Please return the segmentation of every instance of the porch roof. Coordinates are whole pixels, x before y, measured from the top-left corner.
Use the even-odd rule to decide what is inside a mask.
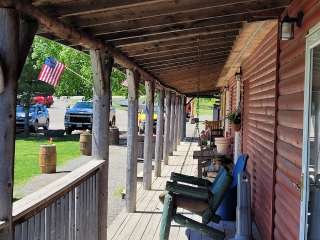
[[[249,22],[277,18],[292,0],[215,0],[185,0],[181,1],[171,0],[111,0],[107,1],[69,0],[33,0],[31,4],[49,16],[60,20],[64,25],[86,34],[115,49],[117,54],[141,69],[145,74],[144,81],[148,77],[158,80],[164,85],[183,93],[188,94],[211,91],[217,87],[217,80],[232,50],[235,41],[244,22]],[[81,44],[81,39],[69,38],[47,28],[48,25],[40,28],[38,34],[86,52],[86,44]]]

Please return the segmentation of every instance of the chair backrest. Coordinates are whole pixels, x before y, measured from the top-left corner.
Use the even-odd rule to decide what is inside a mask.
[[[232,173],[233,181],[231,185],[231,188],[236,187],[238,182],[238,175],[242,172],[246,170],[247,161],[249,157],[249,156],[245,154],[241,154],[238,158],[236,164],[233,169]]]
[[[211,209],[215,211],[219,206],[225,194],[228,190],[232,183],[233,179],[232,175],[231,175],[230,171],[226,170],[226,168],[222,166],[214,182],[211,184],[210,189],[210,190],[214,197],[213,196],[213,201],[211,204]]]

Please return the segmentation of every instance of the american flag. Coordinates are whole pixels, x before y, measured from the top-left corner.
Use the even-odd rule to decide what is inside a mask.
[[[64,64],[57,61],[52,57],[48,57],[43,65],[40,73],[38,77],[38,80],[45,82],[55,87],[56,86],[58,85],[60,78],[65,68],[65,66]]]

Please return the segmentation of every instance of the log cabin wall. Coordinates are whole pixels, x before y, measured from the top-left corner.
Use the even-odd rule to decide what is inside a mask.
[[[302,160],[303,117],[305,62],[305,53],[306,37],[308,30],[320,22],[320,2],[317,0],[294,0],[288,8],[288,14],[295,17],[300,10],[304,12],[303,28],[295,28],[295,39],[288,41],[281,41],[281,45],[279,79],[278,120],[277,137],[277,156],[276,161],[277,163],[275,193],[275,220],[274,239],[298,239],[299,235],[300,209],[300,194],[294,185],[300,183]]]
[[[245,153],[249,154],[248,169],[251,178],[252,190],[252,207],[253,217],[258,227],[263,239],[272,239],[273,211],[273,194],[274,176],[275,134],[276,90],[277,75],[278,35],[278,29],[276,26],[266,37],[256,50],[242,65],[244,90],[243,103],[243,148]]]
[[[280,41],[279,69],[277,73],[277,29],[272,30],[255,52],[242,66],[243,70],[244,89],[243,130],[243,151],[249,154],[248,170],[251,176],[252,186],[252,206],[254,219],[264,239],[299,239],[300,207],[300,194],[295,185],[300,183],[302,160],[303,116],[304,92],[305,60],[305,48],[307,31],[320,22],[320,2],[316,0],[295,0],[282,15],[296,16],[299,11],[303,11],[305,15],[302,28],[295,28],[295,39],[288,41]]]

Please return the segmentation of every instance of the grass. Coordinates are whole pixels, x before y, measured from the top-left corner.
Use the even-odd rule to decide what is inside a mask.
[[[16,144],[15,160],[14,177],[14,184],[19,185],[24,183],[32,177],[40,174],[40,171],[38,163],[39,145],[48,143],[48,138],[43,136],[31,136],[27,138],[17,137]],[[78,134],[73,136],[67,136],[53,139],[53,143],[56,144],[57,150],[57,165],[61,165],[65,163],[69,160],[73,159],[80,156],[79,147]]]
[[[208,99],[200,98],[199,101],[200,102],[199,105],[199,114],[202,115],[212,115],[213,113],[213,104],[215,103],[215,99]],[[194,100],[196,105],[194,106],[197,106],[197,99]]]

